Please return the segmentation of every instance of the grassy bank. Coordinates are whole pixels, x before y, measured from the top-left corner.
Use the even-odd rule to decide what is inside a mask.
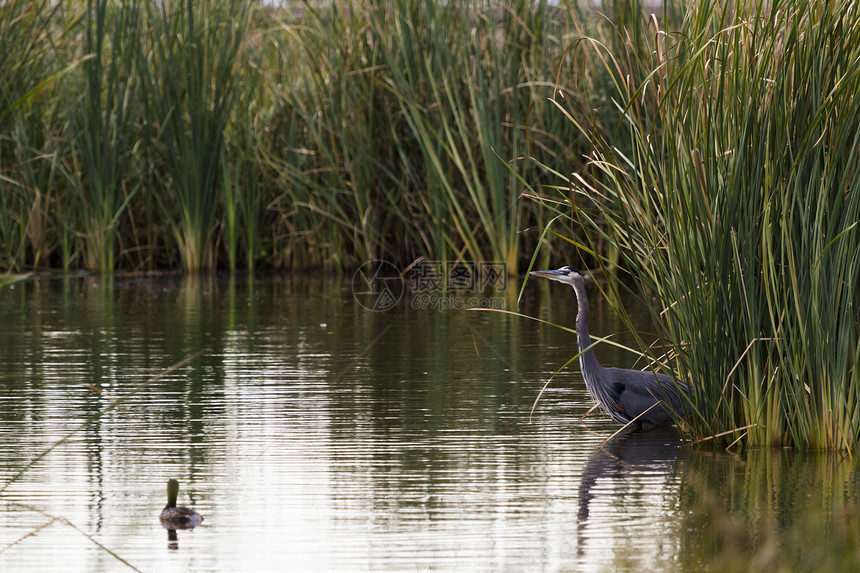
[[[548,205],[561,200],[561,211],[590,230],[578,239],[597,248],[596,238],[612,245],[621,267],[607,267],[607,272],[633,275],[670,351],[651,352],[700,390],[700,416],[693,421],[692,433],[699,438],[727,432],[718,442],[851,450],[860,440],[860,316],[857,305],[860,273],[860,180],[857,176],[860,142],[860,15],[856,5],[793,1],[778,3],[754,2],[740,5],[703,2],[688,10],[680,32],[667,31],[660,23],[640,21],[640,34],[629,34],[623,51],[592,43],[581,47],[603,58],[615,80],[613,98],[624,117],[612,137],[604,135],[590,164],[573,177],[574,197],[571,201],[566,177],[557,195],[543,198]]]
[[[16,0],[0,5],[0,30],[4,38],[0,64],[0,269],[19,272],[48,267],[103,272],[179,269],[191,272],[219,268],[349,268],[373,257],[408,263],[417,257],[505,261],[513,273],[532,252],[548,214],[544,206],[520,200],[526,185],[538,185],[547,175],[527,154],[560,171],[568,171],[590,147],[590,139],[567,122],[547,100],[557,93],[581,102],[582,110],[600,108],[602,72],[565,54],[572,41],[598,27],[597,19],[573,3],[557,9],[523,0],[497,2],[396,0],[384,3],[355,0],[274,10],[243,0],[156,3],[139,0],[60,3]],[[602,121],[589,111],[588,125]]]

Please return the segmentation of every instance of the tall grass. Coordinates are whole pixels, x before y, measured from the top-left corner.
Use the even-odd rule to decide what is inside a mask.
[[[0,68],[4,72],[0,78],[0,127],[5,131],[11,123],[12,113],[34,99],[49,85],[60,77],[52,56],[57,46],[57,37],[61,35],[54,25],[57,19],[63,17],[62,4],[46,0],[11,0],[0,5],[0,37],[4,38],[0,45]]]
[[[106,274],[112,273],[115,266],[116,242],[116,224],[136,187],[130,188],[126,166],[133,151],[134,140],[135,111],[140,105],[139,76],[136,71],[136,47],[142,41],[138,33],[141,22],[140,8],[135,1],[122,2],[117,6],[107,0],[88,0],[85,14],[83,75],[85,82],[81,101],[73,106],[70,115],[74,133],[72,137],[77,151],[70,175],[71,188],[79,193],[81,214],[77,219],[85,224],[81,231],[84,268]]]
[[[51,204],[56,191],[51,187],[57,179],[58,156],[56,152],[64,145],[54,140],[59,134],[56,109],[45,96],[67,69],[65,61],[58,56],[59,46],[66,41],[65,30],[56,28],[56,21],[67,16],[61,4],[48,1],[14,0],[0,4],[0,138],[0,266],[11,271],[41,265],[57,245],[56,221],[49,221]]]
[[[653,19],[648,29],[627,36],[649,44],[647,50],[627,39],[625,55],[616,55],[596,42],[581,48],[598,53],[615,80],[614,103],[624,116],[613,133],[601,137],[588,168],[571,181],[577,190],[573,217],[620,252],[620,270],[635,276],[662,336],[674,351],[668,357],[672,368],[698,389],[700,415],[691,422],[694,435],[704,437],[739,428],[722,439],[757,445],[791,445],[807,448],[853,449],[860,439],[860,314],[857,303],[860,269],[860,180],[857,176],[860,134],[860,9],[852,3],[791,2],[698,3],[690,7],[680,31],[662,31]],[[646,71],[641,82],[635,84],[625,68],[631,61]]]
[[[568,39],[582,33],[583,18],[574,4],[563,10],[520,0],[501,2],[396,0],[377,4],[358,1],[335,3],[330,10],[307,10],[301,25],[286,26],[284,38],[275,37],[280,74],[272,74],[278,111],[283,123],[268,164],[293,188],[285,221],[291,235],[301,235],[300,228],[333,228],[324,245],[309,245],[322,264],[347,265],[373,257],[409,261],[420,255],[436,259],[496,260],[506,262],[511,273],[517,271],[523,246],[533,245],[538,234],[522,235],[522,229],[544,221],[540,209],[522,211],[523,181],[539,182],[545,176],[535,163],[522,160],[528,143],[544,163],[560,167],[583,152],[587,140],[550,110],[548,102],[560,67],[569,75],[575,66],[563,56]],[[297,122],[305,131],[295,133]]]
[[[222,225],[228,265],[231,270],[238,269],[240,259],[244,261],[246,269],[250,271],[255,268],[263,252],[263,239],[260,235],[263,230],[268,188],[261,166],[265,161],[260,150],[264,136],[265,126],[262,115],[266,100],[266,81],[259,64],[260,59],[259,48],[255,47],[256,53],[250,53],[246,61],[252,63],[243,69],[237,95],[236,111],[227,129],[227,144],[221,161],[224,187]],[[260,33],[257,38],[262,39],[264,34]]]
[[[5,139],[11,149],[9,175],[4,175],[0,187],[2,213],[0,226],[10,270],[47,266],[55,253],[60,253],[59,265],[67,269],[73,256],[70,236],[73,232],[56,208],[64,194],[64,171],[62,161],[68,154],[68,141],[58,109],[50,102],[36,101],[27,107],[26,112],[17,116]]]
[[[215,216],[221,185],[221,161],[226,127],[235,102],[240,50],[247,26],[250,4],[248,0],[207,0],[203,2],[188,1],[184,2],[145,3],[147,21],[151,29],[152,51],[140,54],[145,63],[143,84],[152,124],[163,147],[164,168],[161,183],[170,193],[160,193],[162,205],[175,236],[184,270],[192,272],[215,267],[214,239]],[[179,220],[171,219],[174,203],[178,204]]]
[[[249,2],[89,2],[4,3],[0,10],[3,38],[21,38],[11,53],[0,55],[3,135],[0,164],[2,248],[0,266],[23,271],[38,266],[82,268],[99,271],[169,269],[353,267],[373,257],[406,264],[417,258],[499,260],[514,274],[537,240],[548,212],[519,198],[528,185],[539,185],[547,176],[527,155],[561,171],[588,151],[591,143],[554,111],[548,99],[559,89],[593,109],[603,72],[594,73],[566,54],[568,44],[596,22],[573,2],[561,9],[525,0],[432,2],[428,0],[348,1],[303,4],[300,11],[255,7]],[[581,75],[589,75],[578,94],[568,84]]]

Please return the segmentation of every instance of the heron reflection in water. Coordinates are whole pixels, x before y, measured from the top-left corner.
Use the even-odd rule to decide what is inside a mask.
[[[639,429],[649,430],[655,427],[672,424],[678,417],[684,417],[692,412],[692,390],[686,384],[674,380],[664,374],[637,370],[614,368],[605,368],[599,364],[593,352],[587,324],[589,309],[584,283],[584,277],[573,267],[565,266],[555,270],[533,271],[530,275],[547,278],[569,285],[573,288],[578,304],[576,327],[580,366],[587,390],[602,408],[617,422],[623,424],[635,424]]]
[[[605,555],[607,526],[614,526],[621,520],[627,523],[625,530],[632,539],[649,539],[654,532],[652,518],[661,511],[654,504],[673,505],[679,485],[679,465],[689,458],[691,450],[682,448],[681,436],[675,428],[664,426],[649,432],[625,433],[605,445],[594,448],[584,465],[577,494],[577,557],[591,563],[595,554]],[[672,511],[666,506],[664,511]]]

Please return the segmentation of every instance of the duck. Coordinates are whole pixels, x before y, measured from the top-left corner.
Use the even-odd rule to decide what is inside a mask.
[[[177,506],[176,502],[178,497],[179,485],[178,481],[171,478],[167,484],[167,492],[168,502],[160,514],[160,520],[163,527],[174,530],[179,529],[192,529],[198,525],[204,520],[203,516],[192,508],[183,506]]]

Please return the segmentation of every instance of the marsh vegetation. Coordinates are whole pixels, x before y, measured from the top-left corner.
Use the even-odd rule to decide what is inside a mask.
[[[857,175],[860,148],[860,13],[856,5],[815,2],[720,4],[704,2],[688,9],[681,33],[668,32],[653,18],[648,35],[632,36],[623,57],[598,41],[584,41],[581,48],[599,56],[614,79],[612,99],[622,117],[611,136],[600,134],[588,165],[572,177],[563,177],[555,203],[558,213],[587,229],[576,238],[591,249],[608,275],[632,277],[643,306],[650,309],[664,347],[649,354],[704,390],[691,430],[697,440],[722,434],[720,441],[730,444],[742,438],[749,444],[852,450],[860,439],[860,316],[857,305],[860,274],[860,179]],[[612,258],[601,252],[600,243],[612,245]]]
[[[373,258],[406,264],[421,256],[434,260],[503,261],[510,273],[572,262],[574,246],[586,266],[599,267],[612,279],[603,287],[614,302],[617,289],[630,289],[650,312],[662,348],[641,348],[666,370],[704,390],[689,429],[694,440],[852,450],[860,439],[860,317],[858,307],[860,193],[857,167],[860,150],[860,10],[855,4],[823,2],[668,3],[659,16],[648,15],[637,1],[607,4],[605,18],[568,1],[554,7],[522,0],[496,2],[395,0],[388,2],[352,0],[278,10],[239,0],[191,2],[70,2],[10,0],[0,10],[0,268],[11,274],[46,268],[116,271],[349,268]]]
[[[585,98],[585,108],[606,108],[595,103],[605,90],[589,85],[567,86],[565,81],[582,75],[582,63],[564,55],[570,44],[597,24],[594,16],[575,5],[556,9],[522,0],[500,2],[348,1],[275,9],[245,0],[152,3],[134,0],[60,3],[15,0],[0,7],[4,76],[0,89],[2,204],[0,267],[17,272],[43,268],[86,269],[103,273],[176,269],[195,272],[224,268],[346,269],[374,257],[407,263],[422,255],[434,260],[490,260],[507,262],[513,274],[535,246],[547,212],[541,205],[522,200],[523,190],[547,177],[537,162],[565,172],[591,145],[548,101],[553,97]]]

